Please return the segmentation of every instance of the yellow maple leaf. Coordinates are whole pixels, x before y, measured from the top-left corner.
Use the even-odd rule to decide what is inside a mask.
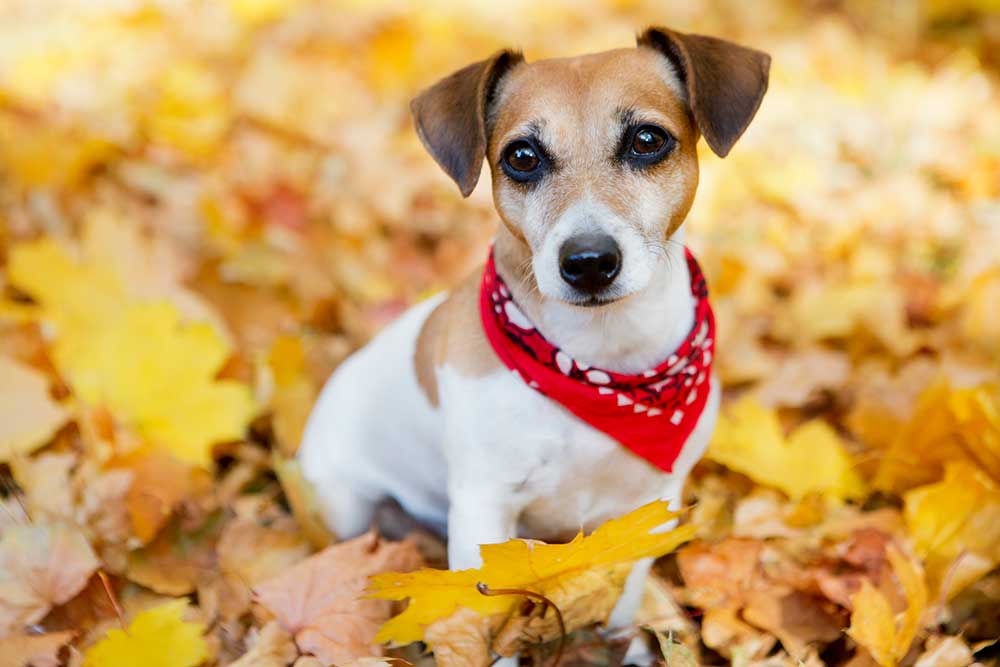
[[[567,619],[567,631],[571,631],[585,622],[603,619],[571,614],[567,604],[575,595],[592,590],[598,574],[613,572],[612,583],[621,586],[628,570],[625,566],[638,559],[663,555],[693,536],[694,526],[686,525],[668,532],[653,532],[678,517],[664,501],[654,501],[620,518],[606,522],[586,538],[581,531],[569,544],[551,544],[515,539],[503,543],[482,545],[480,549],[483,565],[480,569],[453,571],[425,569],[410,573],[387,573],[371,577],[371,597],[393,600],[411,599],[406,610],[383,625],[376,637],[376,641],[406,643],[423,639],[427,626],[464,608],[485,616],[510,613],[522,599],[515,596],[485,596],[476,588],[481,583],[492,589],[524,589],[549,597],[559,606],[565,616],[580,617],[576,623]]]
[[[8,270],[11,282],[35,298],[41,306],[40,317],[54,325],[53,358],[78,398],[88,404],[108,407],[117,418],[131,425],[152,444],[167,450],[182,460],[202,466],[209,465],[211,444],[240,437],[255,409],[249,388],[239,382],[214,379],[231,352],[217,325],[181,322],[182,313],[198,319],[212,319],[201,303],[179,285],[176,267],[154,247],[146,245],[123,221],[107,214],[95,214],[88,219],[79,248],[67,247],[50,238],[19,244],[12,249]]]
[[[254,402],[248,388],[240,382],[214,379],[228,356],[228,347],[209,324],[182,324],[178,312],[171,304],[159,302],[131,306],[102,331],[102,335],[90,338],[72,366],[71,382],[78,396],[88,403],[107,406],[115,414],[124,417],[153,445],[165,449],[181,460],[207,467],[211,462],[211,444],[240,437],[254,410]]]
[[[65,410],[50,397],[46,378],[40,372],[6,357],[0,356],[0,462],[9,462],[15,455],[28,453],[46,443],[68,418]]]
[[[759,483],[780,489],[797,501],[809,493],[821,493],[840,498],[856,498],[864,495],[865,487],[840,439],[832,427],[820,420],[812,420],[798,427],[786,439],[776,413],[765,408],[752,398],[744,398],[721,414],[707,457],[745,475]]]
[[[923,572],[917,563],[890,546],[886,552],[907,604],[906,609],[897,617],[893,612],[888,598],[867,580],[862,581],[862,589],[851,597],[852,609],[851,624],[847,633],[870,653],[880,667],[894,667],[907,653],[920,627],[921,618],[926,608],[928,595]]]
[[[905,494],[904,517],[918,553],[925,559],[932,591],[941,593],[950,598],[994,568],[1000,561],[1000,486],[983,471],[966,461],[956,461],[948,465],[943,481],[916,488]]]
[[[188,604],[187,599],[178,599],[139,613],[129,626],[127,631],[116,629],[109,630],[106,637],[89,649],[85,654],[84,667],[130,667],[137,664],[146,667],[194,667],[202,663],[209,655],[207,645],[203,636],[206,627],[202,624],[183,621],[183,615]]]

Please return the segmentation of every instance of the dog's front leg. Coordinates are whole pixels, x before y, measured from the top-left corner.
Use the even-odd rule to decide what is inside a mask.
[[[645,636],[635,626],[635,618],[645,593],[646,581],[654,559],[646,557],[636,562],[627,578],[621,595],[609,617],[607,626],[612,637],[620,633],[634,634],[623,660],[623,664],[642,665],[651,665],[656,659],[650,648]],[[669,503],[670,509],[676,511],[680,506],[684,478],[670,480],[661,499]],[[677,527],[677,520],[672,520],[659,527],[654,532],[666,532]]]
[[[458,492],[453,488],[451,492],[448,525],[448,556],[450,569],[457,570],[481,567],[480,545],[503,542],[516,536],[519,509],[505,501],[505,495],[499,488],[485,494],[482,486],[474,491]],[[499,658],[492,667],[517,667],[519,661],[517,656]]]
[[[482,564],[479,549],[480,545],[503,542],[516,536],[516,530],[519,510],[508,502],[502,490],[479,487],[474,489],[451,491],[448,519],[448,546],[449,568],[455,570],[478,568]]]

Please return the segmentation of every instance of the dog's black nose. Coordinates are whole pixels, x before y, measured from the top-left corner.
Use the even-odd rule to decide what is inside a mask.
[[[573,287],[590,292],[596,292],[610,285],[618,274],[621,267],[621,253],[618,245],[612,237],[606,234],[592,234],[573,237],[564,242],[560,250],[560,273],[564,280]]]

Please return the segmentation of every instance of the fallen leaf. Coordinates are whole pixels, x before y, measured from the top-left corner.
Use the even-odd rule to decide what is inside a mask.
[[[74,487],[71,481],[71,472],[78,462],[77,454],[70,452],[46,453],[31,458],[17,459],[11,466],[14,477],[20,487],[24,492],[24,501],[33,520],[40,521],[73,521],[75,512],[74,507],[75,498]]]
[[[894,613],[890,602],[885,595],[874,587],[868,579],[863,580],[861,590],[851,597],[852,610],[850,626],[846,633],[870,653],[880,667],[895,667],[908,652],[920,627],[920,620],[927,607],[927,593],[922,568],[894,547],[889,547],[888,556],[905,598],[906,608],[898,618]]]
[[[995,480],[1000,480],[1000,390],[990,384],[955,390],[946,380],[938,380],[926,388],[920,396],[912,416],[897,433],[889,448],[884,452],[874,483],[880,488],[898,492],[940,480],[946,463],[967,460],[980,468]]]
[[[147,454],[140,454],[121,461],[121,469],[129,472],[133,480],[126,495],[125,504],[134,534],[143,544],[153,539],[170,519],[176,506],[184,499],[192,496],[210,484],[210,480],[190,465],[164,453],[155,452]]]
[[[177,518],[171,522],[147,545],[128,554],[126,576],[131,580],[161,594],[172,596],[186,595],[195,592],[199,581],[217,576],[216,565],[217,558],[216,547],[224,523],[223,512],[217,512],[207,517],[201,525],[191,528]]]
[[[27,454],[47,443],[68,418],[68,414],[63,407],[53,401],[49,393],[48,382],[44,375],[30,367],[4,356],[0,356],[0,463],[9,462],[17,456]]]
[[[322,517],[314,490],[302,473],[300,463],[295,459],[283,457],[276,451],[272,459],[272,465],[287,499],[292,512],[304,535],[313,547],[323,549],[335,540]]]
[[[299,338],[286,335],[276,338],[268,355],[268,366],[271,371],[275,385],[274,393],[271,399],[271,407],[274,432],[282,454],[292,456],[297,450],[312,406],[315,401],[317,392],[307,372],[304,348]]]
[[[288,569],[310,554],[309,546],[297,532],[276,522],[268,526],[243,518],[238,518],[226,525],[221,534],[217,548],[220,570],[224,575],[232,577],[246,585],[252,587]]]
[[[63,631],[32,635],[16,635],[0,638],[0,664],[4,667],[58,667],[62,662],[58,656],[60,649],[72,640],[75,635],[74,631]]]
[[[195,667],[203,662],[209,655],[204,637],[205,627],[199,623],[186,622],[183,618],[189,602],[185,599],[177,599],[139,613],[129,625],[128,630],[112,629],[108,631],[106,637],[86,651],[83,667],[124,667],[128,665],[142,665],[146,667]]]
[[[785,492],[793,499],[799,499],[810,493],[822,493],[841,498],[856,498],[865,494],[865,487],[840,439],[832,428],[822,420],[812,420],[798,427],[786,439],[776,414],[764,408],[750,398],[744,398],[722,413],[707,454],[709,458],[746,475],[759,483],[775,487]]]
[[[168,303],[152,303],[130,307],[83,346],[67,372],[78,396],[90,404],[107,406],[116,415],[128,421],[153,445],[185,462],[204,467],[211,465],[211,447],[214,443],[240,438],[255,409],[249,390],[241,382],[214,379],[228,356],[228,347],[209,324],[181,324],[178,312]]]
[[[137,260],[156,261],[136,239],[116,245],[123,224],[98,214],[88,225],[82,246],[83,260],[78,262],[65,247],[50,239],[18,244],[12,248],[8,271],[12,282],[37,299],[43,306],[44,316],[56,326],[55,361],[78,397],[88,404],[108,407],[117,417],[137,429],[146,439],[181,459],[202,466],[209,466],[211,444],[240,437],[255,409],[248,387],[239,382],[215,379],[230,353],[229,345],[213,324],[182,322],[182,306],[201,319],[209,316],[198,300],[176,286],[173,277],[150,285],[148,280],[130,280],[137,271],[124,263],[128,252],[109,252],[108,245],[124,251],[139,247]]]
[[[814,347],[798,352],[792,353],[762,382],[757,385],[755,395],[762,405],[769,407],[789,406],[798,407],[815,398],[820,391],[841,388],[847,381],[850,371],[850,362],[847,354],[819,347]]]
[[[246,653],[234,662],[229,663],[229,667],[284,667],[293,661],[298,655],[298,651],[290,634],[276,621],[271,621],[262,627],[249,642],[250,645]]]
[[[340,664],[355,658],[377,655],[381,652],[375,637],[379,625],[391,615],[391,605],[387,601],[364,598],[369,575],[393,570],[404,571],[420,566],[421,560],[412,542],[381,542],[373,532],[355,539],[334,545],[253,588],[258,602],[272,612],[287,630],[293,633],[300,651],[318,656],[325,664]]]
[[[0,633],[40,621],[53,606],[65,603],[82,590],[99,564],[88,542],[78,529],[66,524],[59,523],[11,526],[5,529],[0,539]]]
[[[971,649],[960,637],[935,635],[927,639],[924,652],[918,657],[914,667],[966,667],[974,662],[975,658]]]
[[[950,598],[995,567],[1000,561],[1000,487],[987,475],[968,462],[958,461],[948,464],[943,481],[913,489],[904,496],[906,525],[913,538],[917,552],[925,559],[931,590]]]
[[[567,544],[547,544],[516,539],[501,543],[480,546],[483,568],[455,571],[426,569],[408,574],[391,573],[372,577],[372,597],[395,600],[411,599],[405,611],[383,625],[378,634],[377,641],[404,643],[422,640],[426,626],[465,607],[483,615],[509,614],[522,602],[519,595],[484,596],[476,586],[481,583],[492,589],[526,589],[547,597],[559,607],[567,621],[567,630],[575,629],[588,622],[603,621],[602,612],[609,611],[628,572],[627,565],[638,559],[663,555],[691,537],[694,530],[689,524],[668,532],[652,532],[678,517],[664,502],[657,501],[646,505],[618,519],[608,521],[585,538],[582,532]],[[545,636],[554,629],[553,615],[549,613]]]
[[[673,639],[672,635],[666,635],[657,629],[654,633],[665,662],[666,667],[700,667],[698,662],[695,656],[689,648]]]
[[[490,645],[492,626],[491,619],[482,616],[473,610],[462,608],[453,614],[430,623],[424,631],[425,641],[433,652],[436,665],[440,667],[482,667],[491,663]]]

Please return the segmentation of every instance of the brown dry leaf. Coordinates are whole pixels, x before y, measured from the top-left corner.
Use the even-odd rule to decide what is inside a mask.
[[[309,546],[287,521],[266,526],[248,519],[238,518],[224,527],[217,546],[220,572],[236,579],[251,587],[286,570],[310,554]]]
[[[0,356],[0,462],[8,462],[19,456],[27,454],[45,444],[66,421],[69,416],[68,412],[51,398],[48,387],[48,379],[38,371],[6,356]]]
[[[742,618],[749,623],[776,636],[790,656],[797,659],[804,659],[807,655],[811,644],[832,642],[840,636],[846,617],[832,604],[821,598],[797,591],[784,595],[762,592],[752,593],[742,612]]]
[[[490,642],[495,620],[481,615],[470,609],[460,609],[455,613],[432,623],[425,629],[425,640],[433,652],[436,665],[440,667],[485,667],[491,663]]]
[[[71,473],[79,458],[73,452],[60,452],[58,453],[43,453],[34,457],[17,460],[12,464],[12,471],[19,486],[24,492],[24,501],[32,520],[49,521],[72,521],[74,517],[74,487],[71,481]]]
[[[65,603],[82,590],[99,564],[88,542],[78,529],[67,524],[45,524],[21,525],[6,528],[0,538],[0,634],[40,621],[53,606]]]
[[[748,661],[755,658],[762,658],[770,652],[777,640],[774,635],[761,631],[741,620],[736,609],[732,607],[706,609],[702,621],[701,632],[702,640],[706,646],[723,655],[731,658],[734,664],[741,660]]]
[[[816,397],[820,391],[838,389],[844,386],[850,372],[850,361],[845,353],[818,347],[811,347],[800,352],[791,353],[765,380],[757,385],[755,391],[758,400],[764,405],[770,407],[786,406],[800,407]]]
[[[132,474],[133,480],[127,495],[126,502],[134,533],[143,544],[149,542],[169,520],[176,506],[183,500],[195,494],[198,490],[210,486],[210,480],[203,471],[165,454],[153,453],[146,455],[141,454],[133,460],[124,462],[126,467]]]
[[[58,654],[61,648],[71,641],[76,634],[72,630],[32,635],[16,635],[0,638],[0,667],[58,667],[62,662],[59,658]]]
[[[291,635],[276,621],[271,621],[266,624],[248,641],[249,647],[246,653],[234,662],[229,663],[229,667],[284,667],[297,658],[298,652]]]
[[[355,539],[334,545],[253,588],[258,602],[273,613],[294,636],[301,652],[314,654],[328,665],[337,664],[357,658],[381,654],[382,648],[373,642],[379,626],[391,616],[392,603],[365,598],[369,575],[388,571],[409,571],[421,566],[421,559],[413,542],[383,542],[372,532]]]
[[[636,614],[635,624],[670,637],[691,640],[696,636],[697,630],[695,625],[680,606],[666,581],[655,572],[651,572],[647,578],[643,598]]]
[[[736,539],[730,538],[718,544],[696,543],[687,546],[678,551],[677,562],[685,586],[681,593],[685,604],[707,609],[718,607],[739,606],[743,603],[745,592],[755,585],[760,573],[763,542],[758,540]]]
[[[126,575],[129,579],[163,595],[178,596],[193,593],[201,580],[216,576],[217,553],[216,548],[224,521],[222,511],[211,515],[200,525],[190,530],[179,518],[172,521],[148,545],[129,553]]]

